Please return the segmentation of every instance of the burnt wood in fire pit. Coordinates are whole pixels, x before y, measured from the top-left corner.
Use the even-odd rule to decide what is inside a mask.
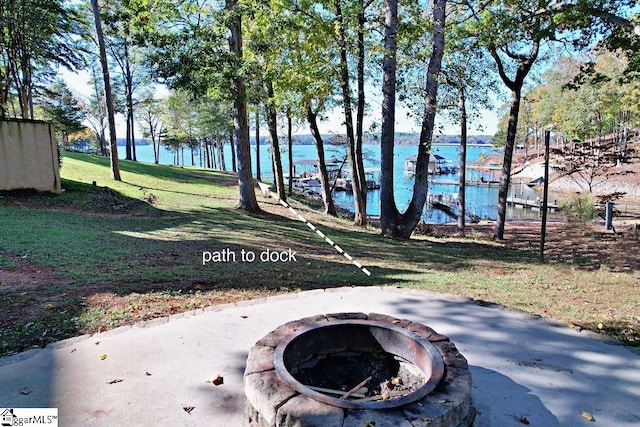
[[[471,377],[467,363],[447,337],[437,333],[427,326],[379,314],[339,313],[300,319],[281,326],[258,341],[250,351],[244,376],[245,392],[248,400],[247,425],[258,427],[313,426],[383,425],[414,426],[468,426],[472,424],[475,412],[470,401]]]
[[[276,372],[294,389],[315,399],[338,407],[357,409],[383,409],[402,405],[417,400],[427,394],[437,386],[444,372],[444,366],[441,355],[431,343],[417,334],[399,326],[386,322],[358,319],[349,319],[311,324],[291,334],[276,347],[274,359]],[[366,378],[372,377],[371,383],[376,394],[381,394],[380,384],[398,378],[400,367],[398,356],[407,362],[416,366],[427,380],[415,389],[392,397],[375,400],[351,400],[333,397],[309,388],[309,385],[339,390],[346,392]]]

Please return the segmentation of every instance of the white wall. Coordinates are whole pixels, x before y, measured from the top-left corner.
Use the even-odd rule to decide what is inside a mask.
[[[20,120],[0,121],[0,190],[31,189],[42,191],[47,191],[59,194],[61,189],[57,151],[53,124],[44,122]]]

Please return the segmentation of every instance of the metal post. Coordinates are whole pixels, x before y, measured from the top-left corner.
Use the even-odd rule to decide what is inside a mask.
[[[610,202],[606,202],[605,207],[605,218],[606,230],[612,230],[613,228],[613,206],[614,206],[613,202],[608,201]]]
[[[548,190],[550,151],[550,135],[551,131],[547,130],[544,135],[545,149],[545,164],[543,190],[542,213],[541,238],[540,243],[540,255],[541,261],[544,261],[544,250],[546,235],[547,209],[548,211]]]

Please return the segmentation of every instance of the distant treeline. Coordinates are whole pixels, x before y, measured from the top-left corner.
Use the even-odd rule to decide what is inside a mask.
[[[396,145],[417,145],[419,138],[418,133],[396,133],[395,138]],[[460,137],[456,135],[434,135],[434,143],[439,144],[460,144]],[[468,137],[468,144],[484,144],[491,145],[492,136],[488,135],[473,135]],[[326,144],[342,144],[346,140],[344,135],[332,134],[324,134],[322,136]],[[308,134],[294,135],[294,144],[299,145],[313,145],[314,141],[312,135]],[[364,143],[368,145],[378,145],[380,140],[376,137],[365,137]],[[152,144],[148,139],[141,138],[136,140],[136,145],[139,146]],[[269,144],[269,136],[260,137],[260,144],[265,145]],[[120,138],[116,141],[120,147],[126,144],[126,139]],[[252,144],[255,144],[255,138],[251,138]]]

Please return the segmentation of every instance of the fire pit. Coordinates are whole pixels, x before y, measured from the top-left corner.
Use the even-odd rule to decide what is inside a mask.
[[[261,427],[305,425],[332,426],[363,425],[450,426],[471,426],[475,414],[470,401],[471,377],[466,360],[446,337],[423,325],[379,314],[340,313],[300,319],[281,326],[258,341],[250,351],[244,376],[245,392],[248,400],[247,425]]]

